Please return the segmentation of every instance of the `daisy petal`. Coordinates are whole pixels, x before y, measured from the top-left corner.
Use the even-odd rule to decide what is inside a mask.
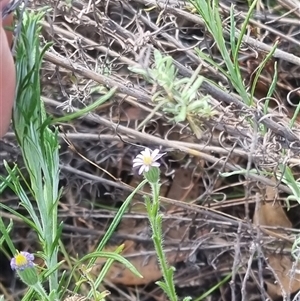
[[[139,170],[138,172],[140,176],[142,174],[145,168],[145,167],[146,166],[142,165]]]
[[[141,154],[144,156],[145,155],[149,155],[151,152],[149,148],[145,148],[142,152],[141,150]]]
[[[155,161],[156,161],[165,155],[167,153],[163,153],[161,154],[157,154],[155,158],[152,159]]]
[[[159,154],[159,149],[155,149],[152,153],[151,155],[153,159]]]
[[[136,162],[133,164],[133,168],[143,165],[144,164],[140,162]]]

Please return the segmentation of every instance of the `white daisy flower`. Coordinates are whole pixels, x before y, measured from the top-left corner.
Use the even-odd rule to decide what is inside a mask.
[[[133,168],[139,167],[139,169],[138,173],[141,174],[144,172],[148,172],[150,169],[150,167],[159,167],[161,163],[155,162],[159,159],[164,155],[165,155],[165,153],[159,154],[159,149],[151,150],[148,148],[144,148],[146,149],[136,156],[136,157],[133,161]]]

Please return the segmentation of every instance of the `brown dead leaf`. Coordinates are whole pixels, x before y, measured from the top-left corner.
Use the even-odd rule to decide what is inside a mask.
[[[200,193],[199,190],[199,185],[197,185],[197,179],[194,179],[193,175],[191,174],[190,170],[184,169],[176,169],[172,183],[172,184],[167,195],[167,197],[173,199],[181,201],[188,199],[190,200],[198,197]]]
[[[267,203],[262,204],[258,204],[256,208],[253,220],[255,225],[263,225],[281,227],[286,227],[290,228],[292,225],[288,218],[287,217],[280,203],[279,202],[273,203],[265,202]]]
[[[293,264],[289,256],[277,254],[275,255],[268,256],[268,262],[276,274],[281,284],[276,284],[266,281],[267,287],[267,291],[270,296],[275,299],[275,298],[282,297],[284,292],[286,294],[290,293],[294,293],[300,289],[300,277],[296,273],[292,273]],[[299,268],[299,264],[298,266],[297,268]]]
[[[277,279],[281,283],[272,283],[266,280],[268,294],[273,298],[277,298],[283,296],[284,293],[292,293],[300,289],[300,278],[295,275],[291,276],[291,272],[293,267],[293,263],[291,259],[291,256],[279,254],[272,254],[268,256],[268,262],[270,266],[276,274]],[[280,203],[278,202],[271,203],[267,202],[259,202],[256,206],[253,221],[255,225],[264,226],[287,227],[291,229],[292,225],[287,216]],[[276,191],[274,187],[268,187],[266,190],[267,199],[275,199]],[[275,237],[278,237],[278,232],[274,231],[268,231],[267,233]],[[284,238],[281,233],[279,237]],[[299,269],[300,265],[296,268]]]

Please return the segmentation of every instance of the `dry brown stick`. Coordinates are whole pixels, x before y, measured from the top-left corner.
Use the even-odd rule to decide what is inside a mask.
[[[127,135],[131,137],[135,137],[136,140],[139,141],[154,145],[159,145],[163,146],[167,148],[177,149],[188,154],[199,158],[205,160],[222,168],[227,168],[232,171],[240,171],[243,169],[241,167],[228,163],[226,158],[222,158],[218,159],[213,156],[200,151],[198,151],[180,144],[177,145],[174,141],[165,140],[155,136],[146,133],[142,133],[128,127],[116,124],[100,116],[90,115],[83,117],[103,125],[114,130],[118,133],[122,133]],[[272,187],[276,186],[277,187],[288,194],[292,194],[292,191],[287,187],[281,184],[277,186],[274,182],[269,179],[259,175],[253,174],[248,175],[254,180],[259,181],[263,183]],[[53,104],[60,105],[60,103],[53,100],[52,101]],[[74,107],[74,112],[77,111]]]
[[[119,91],[122,91],[127,94],[133,96],[139,100],[147,103],[151,102],[151,98],[143,93],[137,93],[132,91],[133,89],[127,87],[107,77],[84,68],[80,67],[81,70],[81,74],[89,72],[88,77],[103,84],[110,82],[109,86],[111,87],[116,85],[119,87]],[[264,119],[264,115],[260,112],[252,109],[253,115],[256,116],[257,122],[262,122],[275,133],[285,138],[290,142],[299,141],[299,138],[287,127],[280,126],[278,123],[268,118]],[[248,107],[241,101],[229,94],[214,86],[208,82],[203,82],[202,88],[219,101],[223,101],[229,104],[233,103],[240,109]],[[58,26],[52,25],[50,26],[47,22],[42,22],[44,27],[49,30],[51,28],[56,32],[70,39],[75,39],[78,34],[76,34],[60,28]],[[64,65],[63,58],[59,58],[47,52],[45,58],[57,65]],[[174,63],[179,70],[181,74],[187,77],[191,76],[192,71],[186,68],[175,60]],[[106,47],[97,45],[92,41],[80,36],[82,40],[82,43],[92,46],[102,51],[107,51]],[[122,61],[130,65],[137,65],[135,62],[126,58],[122,57]],[[108,53],[114,57],[121,57],[120,55],[110,50]],[[141,16],[141,17],[150,27],[149,21]],[[69,69],[70,64],[69,62],[67,68]],[[95,75],[99,79],[95,80]],[[194,21],[200,17],[194,18]],[[153,29],[158,29],[158,27]]]
[[[71,63],[70,60],[54,54],[49,51],[45,53],[45,59],[53,63],[54,64],[73,71],[104,85],[109,88],[115,87],[116,86],[121,93],[124,93],[134,97],[140,101],[148,103],[151,103],[151,97],[141,92],[136,89],[130,87],[130,88],[110,77],[102,75],[91,70],[85,68],[75,63]],[[289,142],[300,141],[298,137],[287,127],[282,126],[276,122],[270,119],[265,117],[260,111],[256,111],[253,109],[248,108],[254,115],[258,123],[260,122],[265,125],[269,128],[275,133],[281,136],[289,141]],[[236,98],[207,82],[203,82],[202,87],[211,95],[218,100],[223,101],[229,104],[234,103],[239,109],[247,108],[247,106]],[[192,72],[179,63],[174,61],[180,72],[185,76],[190,76]]]
[[[100,83],[109,88],[116,86],[119,92],[124,93],[133,97],[145,103],[151,102],[151,97],[141,92],[136,88],[128,87],[112,78],[95,72],[91,70],[85,68],[75,63],[72,63],[67,59],[61,56],[55,55],[49,51],[45,53],[44,58],[55,65],[58,65],[62,67],[75,72],[95,81],[96,82]]]
[[[290,142],[300,141],[299,137],[295,134],[287,127],[280,126],[277,122],[265,117],[263,113],[257,110],[250,108],[245,104],[241,101],[231,95],[226,93],[217,87],[213,85],[207,81],[204,81],[201,87],[220,102],[224,101],[228,104],[234,103],[239,109],[243,109],[247,108],[253,115],[257,124],[262,123],[272,130],[275,134],[282,136]],[[192,77],[193,72],[175,60],[173,60],[174,64],[178,69],[180,73],[186,77]],[[159,29],[156,25],[151,22],[146,18],[141,15],[139,17],[144,23],[155,31]],[[182,46],[176,39],[165,33],[161,33],[164,37],[178,47]],[[188,55],[191,59],[198,58],[195,62],[202,63],[196,55],[190,51],[188,51]],[[300,58],[296,58],[299,60],[299,66],[300,64]],[[123,6],[128,7],[128,4]]]
[[[255,27],[264,29],[271,33],[272,33],[281,38],[281,40],[285,40],[290,42],[296,45],[300,46],[300,41],[298,41],[295,39],[269,26],[257,21],[250,18],[249,22],[255,26]],[[229,13],[230,12],[230,8],[228,5],[221,3],[220,2],[220,7],[221,7]],[[243,18],[244,19],[246,18],[247,14],[248,13],[240,12],[239,11],[238,16]],[[299,21],[298,24],[299,26]]]
[[[136,2],[142,3],[148,7],[159,6],[160,9],[164,9],[166,12],[176,14],[174,15],[182,14],[179,9],[175,9],[171,7],[165,5],[165,1],[149,0],[136,0]],[[300,58],[294,55],[278,49],[274,52],[273,56],[296,65],[300,66]],[[250,37],[244,36],[243,38],[243,42],[248,44],[254,48],[257,49],[268,52],[268,53],[272,51],[272,46],[268,45]],[[192,14],[187,12],[184,13],[184,18],[187,20],[203,26],[205,24],[201,17]],[[235,34],[238,39],[240,36],[240,34],[237,30]],[[228,37],[229,33],[224,30],[223,34]]]
[[[245,104],[241,101],[235,97],[225,92],[213,85],[208,82],[204,81],[202,84],[202,88],[208,92],[212,96],[217,100],[226,102],[228,104],[235,104],[239,109],[243,109],[247,108],[248,112],[252,112],[253,116],[255,116],[256,122],[264,124],[267,128],[271,129],[274,133],[286,139],[290,142],[296,142],[294,141],[300,142],[299,137],[294,133],[291,130],[288,126],[282,126],[278,123],[269,118],[266,118],[264,114],[260,111],[250,108]],[[188,69],[179,63],[175,61],[173,61],[176,66],[182,75],[187,76],[191,76],[192,72]]]

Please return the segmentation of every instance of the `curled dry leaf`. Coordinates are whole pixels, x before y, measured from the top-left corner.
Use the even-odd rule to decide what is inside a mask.
[[[300,289],[300,277],[296,274],[292,272],[293,266],[292,257],[288,255],[278,254],[270,254],[268,257],[268,263],[276,274],[276,277],[279,283],[273,283],[266,281],[268,295],[274,299],[276,298],[296,292]],[[256,206],[253,221],[255,225],[264,226],[286,227],[291,229],[292,225],[281,205],[279,202],[273,201],[275,202],[259,202]],[[274,187],[267,187],[266,192],[266,196],[268,200],[275,200],[276,190]],[[268,231],[268,234],[273,235],[277,237],[278,232],[272,231]],[[284,238],[284,233],[279,235]],[[299,269],[300,265],[296,268]]]

